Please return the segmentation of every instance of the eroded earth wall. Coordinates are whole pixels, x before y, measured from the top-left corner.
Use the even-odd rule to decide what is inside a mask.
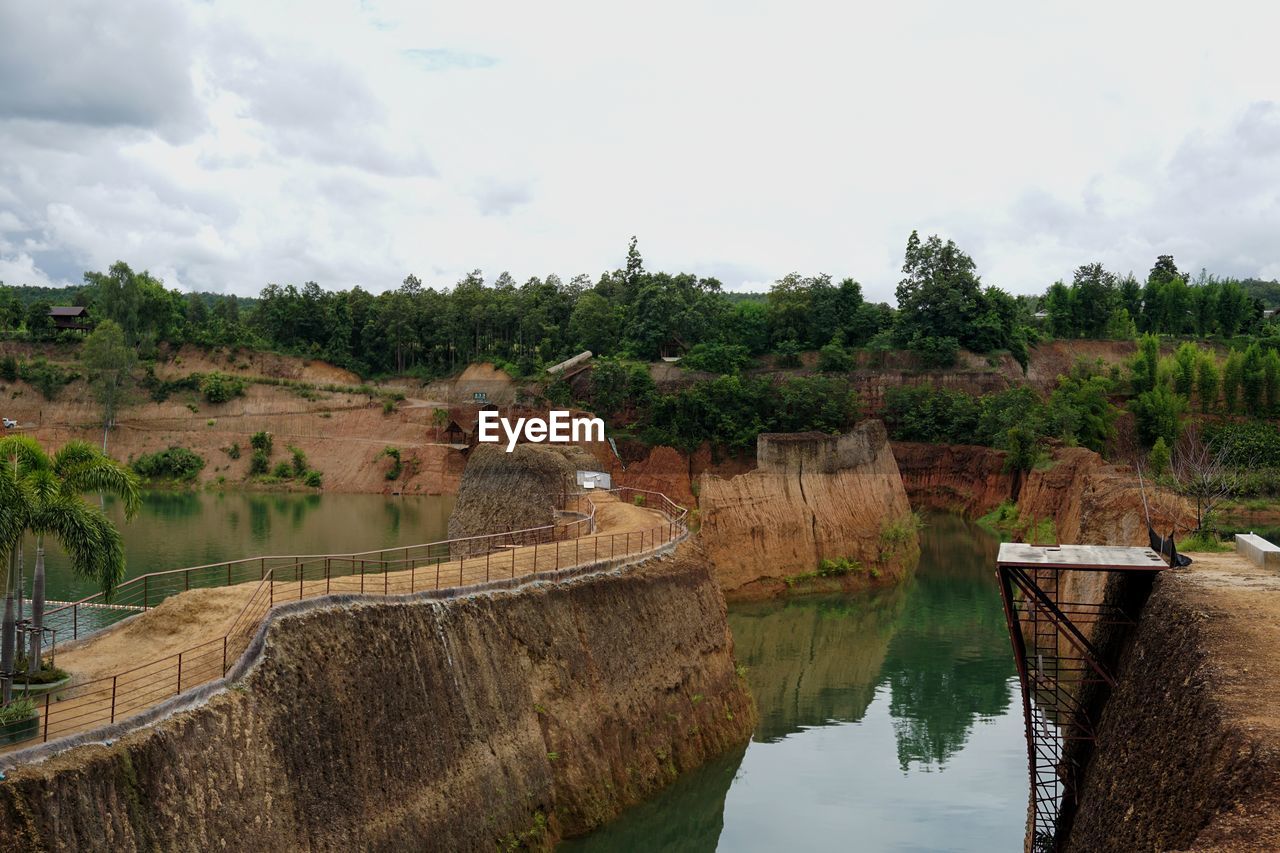
[[[1079,804],[1065,850],[1071,851],[1244,851],[1280,849],[1280,677],[1280,668],[1274,658],[1280,600],[1280,579],[1231,555],[1197,554],[1190,569],[1164,573],[1157,581],[1119,668],[1119,684],[1108,700],[1098,730],[1097,743],[1080,791]]]
[[[918,556],[919,550],[907,495],[882,423],[867,420],[847,434],[836,436],[814,433],[761,435],[758,441],[756,470],[727,479],[705,472],[699,479],[702,545],[727,596],[756,597],[785,591],[788,578],[813,573],[823,559],[846,558],[860,562],[866,570],[845,575],[842,582],[865,586],[874,578],[889,582]]]
[[[44,762],[12,769],[0,786],[0,835],[16,850],[490,850],[524,845],[545,850],[560,836],[587,831],[714,755],[746,742],[756,718],[748,690],[735,670],[723,599],[703,561],[676,556],[565,583],[437,601],[332,603],[283,616],[270,624],[260,662],[241,682],[198,706],[104,745],[79,746]]]

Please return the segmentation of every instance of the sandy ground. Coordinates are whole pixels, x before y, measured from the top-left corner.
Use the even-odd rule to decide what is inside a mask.
[[[1268,739],[1275,737],[1280,743],[1280,654],[1275,654],[1280,648],[1280,575],[1264,570],[1236,553],[1189,553],[1194,562],[1186,577],[1193,595],[1193,603],[1212,617],[1214,646],[1221,652],[1215,655],[1223,689],[1219,696],[1225,709],[1249,727],[1266,731]]]
[[[558,542],[511,548],[478,557],[412,561],[396,571],[325,577],[322,562],[302,572],[301,580],[278,580],[268,586],[253,582],[226,587],[198,589],[174,595],[153,609],[67,647],[57,655],[57,664],[74,675],[71,685],[51,698],[41,722],[51,739],[117,721],[223,674],[223,666],[235,662],[254,633],[264,611],[274,604],[332,593],[403,594],[566,568],[616,556],[644,553],[663,543],[670,532],[665,517],[658,511],[621,502],[613,494],[602,493],[592,496],[596,506],[596,534]]]

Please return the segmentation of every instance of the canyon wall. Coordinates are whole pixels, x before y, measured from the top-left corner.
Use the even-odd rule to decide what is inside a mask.
[[[862,563],[862,568],[834,579],[841,588],[858,589],[881,579],[887,583],[897,578],[919,553],[909,502],[881,422],[866,421],[847,434],[835,436],[820,433],[764,434],[758,438],[756,470],[727,479],[705,472],[699,479],[700,541],[727,596],[758,597],[784,592],[797,576],[813,574],[823,559],[847,558]]]
[[[562,836],[586,832],[650,795],[680,773],[747,741],[755,721],[754,706],[735,668],[722,595],[702,561],[678,554],[629,569],[500,592],[391,601],[343,597],[291,605],[267,626],[259,662],[238,682],[199,705],[103,744],[78,746],[39,763],[9,768],[0,786],[0,834],[14,850],[203,850],[255,848],[263,850],[548,849]]]
[[[1232,555],[1198,554],[1188,570],[1165,572],[1158,578],[1118,669],[1119,685],[1111,694],[1098,726],[1096,746],[1081,785],[1075,817],[1063,850],[1092,852],[1153,850],[1244,851],[1280,849],[1280,668],[1273,653],[1280,606],[1280,579]]]
[[[1021,522],[1029,527],[1033,521],[1053,520],[1060,543],[1144,545],[1148,543],[1142,493],[1135,473],[1126,466],[1112,465],[1087,448],[1056,447],[1046,465],[1026,474],[1017,501]],[[918,509],[942,509],[980,517],[1014,496],[1015,476],[1004,470],[1005,452],[987,447],[894,442],[893,449],[911,504]],[[1154,525],[1164,533],[1175,520],[1184,524],[1188,517],[1186,502],[1148,484],[1147,496]]]

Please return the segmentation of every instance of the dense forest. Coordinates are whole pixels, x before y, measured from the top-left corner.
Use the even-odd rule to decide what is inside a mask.
[[[910,234],[894,307],[868,302],[855,279],[789,274],[764,294],[725,293],[715,279],[647,271],[633,237],[623,267],[592,279],[533,278],[520,285],[505,273],[488,283],[477,270],[449,289],[433,290],[411,275],[398,288],[375,295],[359,288],[332,293],[315,284],[266,286],[257,298],[180,293],[122,262],[84,276],[84,286],[60,291],[26,287],[0,289],[0,335],[19,340],[81,339],[81,332],[57,332],[48,313],[53,303],[85,306],[97,327],[81,352],[81,365],[104,405],[104,424],[140,367],[146,370],[140,385],[156,400],[184,390],[216,405],[244,392],[245,379],[216,373],[163,383],[145,365],[162,344],[251,347],[321,358],[365,376],[411,375],[427,381],[478,360],[493,361],[516,377],[543,378],[548,401],[590,407],[610,420],[614,433],[690,451],[707,442],[719,451],[748,452],[761,431],[844,430],[862,414],[850,373],[861,351],[911,350],[921,368],[949,367],[962,351],[1010,355],[1026,368],[1029,345],[1051,338],[1138,340],[1136,354],[1124,367],[1080,362],[1044,397],[1025,387],[980,397],[926,386],[890,389],[883,414],[895,439],[986,445],[1006,450],[1010,467],[1031,471],[1056,442],[1147,459],[1156,477],[1172,471],[1191,423],[1206,419],[1218,448],[1229,447],[1238,493],[1280,494],[1280,436],[1262,418],[1280,417],[1280,330],[1267,307],[1280,298],[1280,284],[1181,273],[1170,256],[1159,256],[1143,281],[1087,263],[1039,296],[1015,296],[982,283],[973,260],[953,242]],[[77,374],[41,359],[20,362],[10,356],[0,360],[0,380],[24,379],[50,397]],[[645,363],[663,356],[680,356],[680,367],[709,375],[669,393],[659,393]],[[585,392],[544,374],[545,368],[587,348],[597,355]],[[762,375],[751,367],[800,368],[804,351],[811,369]],[[1118,421],[1129,416],[1125,447],[1116,447]]]
[[[81,305],[97,320],[113,319],[145,359],[161,342],[256,347],[321,358],[365,376],[411,374],[430,379],[478,359],[493,360],[517,376],[529,376],[585,348],[599,355],[647,360],[681,354],[710,369],[771,353],[787,361],[803,350],[823,350],[835,362],[855,348],[914,350],[927,367],[952,364],[961,348],[980,353],[1007,351],[1025,365],[1028,345],[1046,336],[1132,338],[1139,332],[1225,337],[1265,335],[1275,328],[1263,320],[1265,303],[1280,298],[1280,286],[1273,282],[1220,280],[1204,273],[1193,279],[1178,270],[1169,256],[1159,258],[1143,283],[1088,263],[1077,270],[1071,283],[1055,282],[1043,296],[1015,296],[982,282],[973,260],[953,242],[910,235],[895,307],[866,301],[856,279],[793,273],[778,280],[766,294],[727,294],[716,279],[647,270],[633,238],[623,266],[592,281],[588,276],[532,278],[520,285],[506,272],[487,282],[478,269],[447,289],[430,288],[410,274],[399,287],[375,295],[359,287],[334,293],[313,282],[266,286],[257,298],[181,293],[120,261],[105,272],[86,272],[83,286],[58,290],[28,287],[0,288],[0,333],[42,341],[56,334],[46,313],[52,304]]]

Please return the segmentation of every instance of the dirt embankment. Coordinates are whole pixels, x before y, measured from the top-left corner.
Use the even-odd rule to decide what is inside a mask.
[[[129,388],[109,436],[108,453],[125,462],[173,446],[187,447],[206,459],[198,483],[236,485],[249,475],[251,435],[262,430],[274,436],[273,465],[290,460],[289,445],[304,451],[312,468],[322,472],[325,490],[343,492],[436,494],[456,492],[466,455],[442,442],[433,416],[438,403],[411,397],[384,413],[384,394],[413,392],[393,382],[363,393],[357,376],[322,362],[251,351],[210,351],[185,346],[156,362],[156,375],[164,381],[215,370],[247,380],[245,395],[220,404],[211,404],[195,391],[178,389],[162,402],[154,402],[143,387]],[[52,402],[25,382],[0,383],[0,414],[16,420],[41,442],[55,447],[73,438],[102,444],[102,411],[86,381],[79,379],[60,389]],[[26,357],[38,354],[73,371],[79,371],[75,351],[66,347],[35,348],[6,344]],[[379,454],[388,446],[400,449],[404,471],[394,482],[385,479],[392,462]]]
[[[1272,652],[1280,643],[1280,579],[1233,555],[1199,554],[1189,570],[1165,573],[1157,580],[1132,641],[1119,664],[1119,685],[1108,701],[1098,731],[1097,746],[1081,787],[1079,806],[1065,849],[1071,851],[1134,851],[1160,850],[1245,851],[1280,849],[1280,666]]]
[[[699,478],[701,526],[699,538],[727,596],[751,598],[778,594],[789,589],[788,579],[815,573],[821,560],[843,558],[858,561],[863,566],[838,578],[805,579],[851,590],[895,581],[920,553],[908,499],[881,422],[868,420],[846,435],[833,436],[817,433],[761,435],[757,446],[757,470],[728,479],[705,473]]]
[[[106,746],[82,746],[39,764],[12,770],[0,785],[0,834],[17,850],[241,849],[250,836],[255,850],[348,850],[550,848],[560,836],[589,831],[711,757],[746,741],[755,721],[751,698],[735,669],[722,596],[702,563],[678,557],[574,582],[435,602],[378,602],[312,609],[282,618],[271,626],[261,661],[236,688]]]

